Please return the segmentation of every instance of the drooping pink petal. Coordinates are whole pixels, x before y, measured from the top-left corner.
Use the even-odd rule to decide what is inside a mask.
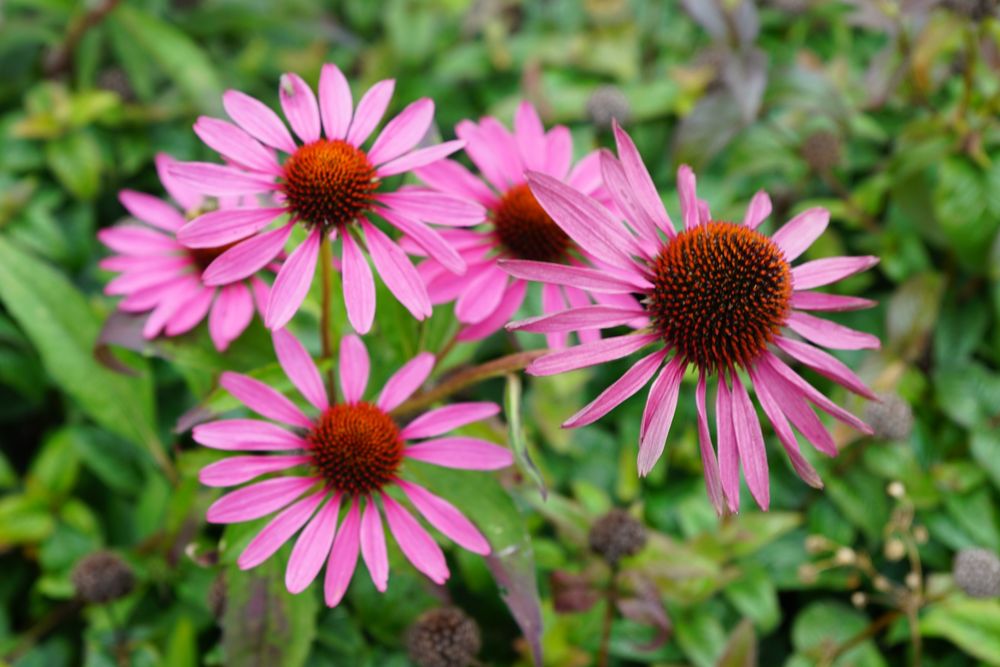
[[[387,521],[394,537],[402,552],[415,568],[426,575],[437,584],[442,584],[449,578],[449,573],[443,552],[426,530],[400,505],[387,495],[383,494],[382,499]]]
[[[725,510],[725,498],[722,486],[718,463],[712,441],[708,422],[706,404],[706,383],[704,373],[700,372],[696,393],[696,403],[698,415],[698,433],[700,452],[703,465],[707,493],[717,515],[721,516]]]
[[[220,351],[225,351],[231,343],[246,329],[253,317],[253,303],[250,291],[244,283],[239,282],[222,286],[209,315],[209,320],[208,324],[210,336],[216,348]]]
[[[799,291],[810,289],[835,282],[854,274],[864,271],[874,266],[879,262],[879,258],[874,256],[860,256],[858,257],[837,257],[820,259],[807,262],[792,269],[793,289]]]
[[[753,197],[748,207],[742,224],[755,230],[769,216],[772,210],[772,203],[768,194],[764,191],[760,189]]]
[[[306,449],[308,446],[305,440],[277,425],[267,422],[251,419],[229,419],[200,424],[194,427],[192,433],[193,439],[201,445],[216,449],[231,451],[273,451]]]
[[[302,531],[292,550],[285,575],[286,588],[293,594],[300,593],[310,585],[318,574],[330,553],[335,534],[341,499],[340,493],[335,493],[332,499],[320,509]]]
[[[631,186],[636,206],[645,218],[646,233],[649,238],[656,239],[655,229],[658,228],[672,238],[676,233],[658,192],[646,167],[632,139],[615,120],[613,126],[619,159],[627,181]]]
[[[496,196],[485,183],[473,174],[463,165],[453,160],[445,159],[415,169],[415,173],[422,181],[435,190],[456,195],[483,205],[489,205],[495,200]]]
[[[177,233],[177,240],[189,248],[217,248],[246,238],[260,231],[285,212],[282,208],[232,208],[208,212],[183,225]]]
[[[249,134],[264,144],[291,154],[296,150],[296,144],[287,128],[275,112],[258,100],[239,91],[229,90],[223,96],[223,105],[228,115],[243,129]]]
[[[508,286],[501,301],[493,312],[481,321],[463,328],[455,338],[459,341],[476,341],[486,337],[497,331],[510,320],[511,316],[519,309],[524,300],[527,286],[524,281],[514,279]]]
[[[815,207],[806,210],[794,217],[775,233],[770,238],[783,252],[786,261],[790,262],[798,257],[824,232],[828,225],[830,217],[829,211],[823,208]]]
[[[304,455],[289,455],[285,456],[231,456],[206,466],[199,471],[199,481],[206,486],[215,487],[235,486],[251,480],[261,475],[285,470],[309,462],[311,457]]]
[[[879,349],[880,341],[876,336],[855,330],[833,322],[804,313],[793,311],[788,318],[787,325],[794,331],[813,343],[833,349],[855,350],[860,349]]]
[[[359,501],[350,499],[347,513],[336,535],[330,552],[325,576],[324,587],[325,601],[328,607],[335,607],[342,599],[349,585],[355,569],[359,552],[360,532]]]
[[[838,449],[832,437],[815,413],[802,396],[801,392],[779,375],[766,364],[759,364],[756,369],[757,374],[766,385],[768,391],[774,398],[781,411],[802,435],[819,451],[831,457],[837,456]]]
[[[698,200],[696,189],[696,178],[691,168],[687,165],[680,165],[677,174],[677,185],[683,221],[685,230],[691,230],[699,224]]]
[[[468,402],[466,403],[455,403],[426,412],[409,423],[401,432],[401,437],[408,440],[425,438],[440,435],[465,425],[491,417],[499,413],[500,409],[499,405],[489,402]]]
[[[305,525],[315,510],[327,495],[328,491],[324,489],[289,506],[268,523],[251,541],[240,555],[237,562],[240,569],[249,569],[262,563],[271,556]]]
[[[777,357],[773,354],[768,352],[760,357],[761,362],[777,375],[782,378],[803,397],[807,399],[836,419],[865,434],[871,434],[873,429],[849,412],[836,404],[813,387]]]
[[[555,178],[539,172],[527,172],[525,176],[535,198],[556,224],[584,250],[610,265],[634,272],[634,267],[630,255],[637,247],[634,239],[618,221],[614,219],[608,210],[592,198],[576,191]]]
[[[428,98],[423,98],[412,103],[386,124],[368,153],[368,157],[372,164],[378,166],[390,161],[413,149],[427,133],[433,118],[434,110],[434,102]]]
[[[242,171],[234,167],[204,162],[178,162],[170,168],[171,175],[206,195],[218,196],[239,195],[254,195],[271,191],[276,188],[275,177],[255,172]]]
[[[543,315],[552,314],[566,310],[567,306],[563,291],[564,287],[554,284],[542,284],[542,309]],[[561,349],[566,347],[568,336],[567,332],[549,332],[545,334],[547,348],[552,350]]]
[[[366,220],[361,221],[369,252],[379,274],[389,289],[416,319],[422,320],[431,315],[432,309],[426,289],[412,264],[396,243]]]
[[[369,264],[349,231],[345,230],[342,236],[343,251],[342,256],[342,272],[343,292],[348,318],[353,328],[360,334],[365,334],[370,330],[374,318],[376,303],[376,295],[373,277]]]
[[[384,209],[378,209],[379,213],[390,223],[418,244],[432,257],[453,273],[464,274],[466,270],[466,264],[454,247],[450,244],[436,231],[421,221],[410,218],[397,212]]]
[[[404,450],[404,457],[449,468],[473,470],[494,470],[511,465],[514,461],[511,452],[502,446],[476,438],[461,436],[453,436],[424,441],[418,444],[409,446]]]
[[[383,117],[393,94],[395,81],[390,79],[377,82],[363,95],[354,114],[347,136],[347,142],[359,148],[364,143]]]
[[[276,329],[272,334],[276,355],[281,366],[286,375],[302,396],[321,412],[326,410],[329,406],[328,396],[321,376],[311,356],[298,339],[291,333],[285,329]]]
[[[296,135],[306,144],[317,141],[321,136],[321,124],[318,104],[315,95],[310,87],[297,75],[293,73],[287,73],[281,76],[279,88],[279,97],[284,114]]]
[[[166,288],[162,294],[159,302],[150,314],[143,328],[143,336],[149,339],[155,338],[175,315],[181,307],[202,292],[204,288],[196,280],[185,277],[175,284]]]
[[[534,106],[526,101],[520,101],[514,117],[514,136],[525,169],[534,170],[544,169],[546,160],[544,127]]]
[[[202,195],[189,185],[180,182],[171,174],[170,169],[178,161],[168,154],[160,152],[155,157],[155,164],[159,180],[168,194],[180,207],[182,211],[188,211],[198,208],[202,202]]]
[[[641,349],[659,338],[659,334],[629,334],[584,344],[549,353],[533,361],[525,371],[532,375],[551,375],[561,373],[618,359]]]
[[[140,225],[120,225],[100,230],[97,235],[99,240],[112,250],[119,253],[132,256],[139,256],[174,253],[179,249],[178,244],[168,237],[161,233]]]
[[[485,208],[474,200],[431,190],[409,188],[394,192],[377,195],[376,200],[384,205],[409,217],[436,224],[454,226],[469,226],[481,223],[485,217]]]
[[[351,404],[361,401],[365,392],[369,377],[369,356],[363,343],[357,336],[349,335],[342,338],[339,356],[339,371],[344,403]]]
[[[284,507],[295,500],[316,483],[317,477],[279,477],[255,483],[226,494],[213,503],[206,512],[206,520],[211,523],[236,523],[260,518]]]
[[[130,190],[122,190],[119,194],[119,201],[128,212],[137,219],[160,229],[170,232],[174,232],[184,224],[185,220],[183,215],[168,203],[156,197],[143,193]]]
[[[572,161],[573,147],[571,131],[566,126],[558,125],[550,129],[546,136],[546,162],[542,172],[560,180],[565,179]]]
[[[189,264],[186,257],[177,257],[176,261],[159,265],[148,265],[145,270],[133,269],[122,273],[108,283],[105,287],[105,294],[113,296],[129,294],[140,290],[175,282]]]
[[[226,121],[201,115],[194,125],[194,131],[204,143],[229,161],[248,170],[270,174],[279,175],[281,171],[273,152],[263,146],[244,130]]]
[[[284,396],[272,388],[260,381],[242,374],[227,371],[222,374],[220,380],[220,385],[248,407],[262,416],[288,424],[308,429],[313,427],[312,420],[305,415],[297,406]]]
[[[643,417],[638,457],[638,475],[646,477],[662,454],[676,408],[681,383],[686,365],[679,356],[675,356],[663,369],[651,386]]]
[[[584,329],[595,329],[608,328],[625,324],[644,314],[644,310],[637,305],[633,308],[623,308],[601,305],[593,305],[576,308],[571,308],[554,314],[538,316],[510,323],[506,328],[511,331],[520,330],[538,333],[573,331]]]
[[[292,253],[284,263],[278,273],[272,288],[264,324],[272,330],[284,327],[291,319],[297,311],[306,297],[315,274],[323,230],[317,225],[311,231],[306,239]]]
[[[369,497],[362,514],[360,525],[360,546],[362,557],[369,572],[373,583],[378,591],[384,592],[387,587],[389,572],[389,566],[384,532],[378,509],[375,504],[373,498]]]
[[[847,296],[807,291],[793,292],[790,303],[793,308],[805,310],[841,312],[869,308],[876,305],[875,301],[859,297]]]
[[[590,424],[602,417],[641,389],[649,380],[660,366],[668,350],[659,350],[645,357],[637,362],[624,374],[617,380],[605,389],[596,399],[572,416],[561,425],[565,428],[575,428]]]
[[[745,387],[737,374],[733,373],[731,377],[733,384],[732,396],[733,420],[737,446],[746,481],[752,495],[762,509],[766,511],[770,503],[769,474],[765,445],[758,418]]]
[[[443,159],[463,148],[464,142],[460,140],[452,140],[412,151],[383,164],[377,170],[378,177],[384,178],[407,172]]]
[[[206,287],[198,291],[181,305],[176,313],[165,326],[164,333],[168,336],[176,336],[188,332],[200,323],[208,313],[217,289]]]
[[[463,515],[454,505],[418,485],[399,480],[397,484],[419,512],[430,524],[457,544],[469,551],[481,555],[490,554],[490,546],[486,539],[470,520]]]
[[[641,247],[646,251],[646,255],[650,256],[656,252],[653,248],[659,245],[659,239],[655,222],[637,200],[637,194],[622,165],[605,149],[600,152],[600,162],[603,181],[613,200],[624,216],[626,220],[640,236],[642,240]]]
[[[353,99],[349,84],[341,71],[335,64],[327,63],[322,67],[319,84],[319,107],[325,134],[328,139],[344,139],[350,126],[353,109]]]
[[[281,252],[293,229],[295,223],[291,222],[283,226],[248,239],[234,246],[217,257],[202,274],[202,280],[208,285],[224,285],[245,279],[265,267]]]
[[[779,337],[774,341],[777,347],[823,376],[836,382],[859,395],[873,400],[877,400],[875,395],[853,371],[840,361],[832,356],[808,344],[783,337]]]
[[[465,324],[475,324],[485,319],[497,309],[505,293],[508,281],[508,277],[504,271],[495,265],[490,265],[469,281],[468,286],[458,298],[455,307],[455,314],[458,320]]]
[[[377,407],[386,412],[390,412],[409,398],[425,381],[433,369],[435,362],[435,357],[432,353],[424,352],[419,354],[401,367],[385,384],[376,402]]]
[[[738,512],[740,501],[740,488],[739,471],[740,463],[737,443],[733,419],[733,401],[725,376],[720,376],[718,380],[716,400],[716,418],[718,443],[718,454],[721,482],[730,512]]]
[[[497,264],[512,276],[526,280],[571,286],[594,292],[621,294],[627,294],[652,290],[652,284],[637,274],[629,275],[612,275],[596,269],[528,260],[499,260]]]

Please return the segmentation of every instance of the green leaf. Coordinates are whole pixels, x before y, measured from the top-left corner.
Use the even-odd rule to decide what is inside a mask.
[[[163,663],[172,667],[195,667],[199,665],[197,649],[197,638],[193,623],[189,617],[181,616],[177,620],[169,637]]]
[[[138,365],[138,376],[128,377],[113,373],[98,364],[92,353],[99,327],[97,319],[81,293],[59,272],[0,237],[0,299],[38,351],[48,374],[95,421],[108,430],[136,443],[142,443],[160,457],[164,457],[154,426],[152,390],[148,370],[144,363]]]
[[[709,667],[715,665],[721,654],[726,641],[725,630],[715,614],[705,604],[685,610],[682,614],[670,613],[675,622],[676,639],[687,657],[696,667]]]
[[[758,663],[758,649],[753,625],[749,619],[743,619],[734,629],[729,638],[722,655],[716,663],[716,667],[755,667]]]
[[[810,658],[821,664],[827,664],[825,657],[838,650],[841,645],[853,639],[867,628],[869,621],[862,613],[843,604],[833,602],[821,601],[810,605],[799,613],[792,628],[792,641],[798,655]],[[885,667],[887,663],[872,640],[868,639],[841,654],[832,664],[836,667]],[[803,664],[815,664],[811,662]]]
[[[1000,490],[1000,434],[997,430],[984,427],[973,432],[970,443],[971,454],[975,460],[989,475],[995,488]]]
[[[776,590],[769,574],[761,569],[753,569],[748,571],[740,578],[726,586],[724,590],[725,596],[742,615],[752,621],[759,628],[762,633],[767,633],[777,627],[781,617]]]
[[[47,142],[45,149],[46,160],[50,169],[62,185],[79,199],[90,200],[99,192],[103,161],[100,147],[92,135],[84,129]]]
[[[36,543],[46,538],[55,529],[55,520],[46,504],[42,501],[31,498],[25,495],[11,495],[0,499],[0,552],[13,545]]]
[[[79,469],[79,460],[73,446],[73,428],[62,428],[46,438],[34,459],[26,477],[26,486],[30,492],[39,489],[45,497],[51,500],[61,498],[70,492],[76,480]]]
[[[506,420],[508,424],[508,440],[520,467],[537,486],[543,499],[547,498],[548,491],[541,473],[530,455],[522,421],[522,386],[519,374],[508,374],[506,382],[506,388],[504,398],[504,407]]]
[[[944,601],[930,607],[919,623],[922,636],[946,638],[967,653],[991,665],[1000,665],[1000,600],[994,599],[984,600],[956,597]]]

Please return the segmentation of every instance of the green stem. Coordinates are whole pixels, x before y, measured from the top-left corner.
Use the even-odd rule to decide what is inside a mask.
[[[320,335],[322,350],[322,359],[330,361],[327,372],[327,388],[331,404],[336,403],[335,363],[333,358],[334,346],[331,318],[332,284],[332,252],[331,243],[328,235],[324,233],[321,238],[319,260],[321,268],[321,304]]]

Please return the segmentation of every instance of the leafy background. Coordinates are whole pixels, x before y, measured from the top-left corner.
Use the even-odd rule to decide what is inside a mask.
[[[597,654],[609,571],[585,546],[588,524],[612,506],[628,507],[651,531],[647,548],[622,564],[610,650],[612,664],[698,665],[1000,665],[1000,601],[967,598],[951,582],[951,558],[963,547],[1000,548],[1000,236],[1000,27],[990,0],[760,0],[545,0],[347,0],[335,3],[251,0],[7,0],[0,11],[0,463],[0,662],[38,666],[135,664],[406,665],[403,631],[420,612],[449,600],[475,616],[484,631],[484,664],[530,664],[534,643],[548,665],[588,666]],[[833,461],[812,457],[828,485],[817,492],[796,479],[777,447],[771,447],[773,511],[716,520],[703,492],[692,402],[681,401],[666,455],[647,480],[637,481],[634,460],[641,398],[631,400],[594,427],[564,433],[557,424],[624,369],[625,363],[553,379],[487,380],[465,394],[506,402],[522,465],[507,475],[451,478],[426,468],[427,483],[460,503],[512,557],[488,563],[458,550],[448,552],[453,576],[445,589],[433,589],[394,554],[393,584],[383,597],[358,575],[344,605],[328,611],[316,590],[290,597],[280,585],[283,555],[245,574],[232,565],[254,526],[218,530],[202,519],[216,493],[197,484],[196,470],[213,456],[195,447],[177,421],[195,407],[231,408],[213,387],[220,368],[275,374],[274,358],[259,322],[224,356],[213,351],[204,331],[131,350],[95,345],[115,304],[103,295],[96,230],[124,216],[115,195],[124,186],[159,193],[151,158],[163,149],[183,158],[209,158],[190,129],[197,114],[220,114],[220,93],[233,86],[275,104],[277,78],[290,69],[315,83],[321,63],[332,60],[348,71],[356,92],[385,76],[398,79],[394,108],[425,95],[436,99],[442,136],[462,118],[494,113],[506,121],[521,97],[537,103],[546,121],[571,125],[578,153],[612,143],[604,124],[610,100],[634,137],[670,208],[676,212],[672,173],[680,161],[691,162],[716,216],[733,219],[759,187],[772,192],[778,221],[809,205],[828,206],[835,222],[810,255],[877,254],[880,267],[842,284],[842,291],[879,299],[879,308],[839,318],[883,338],[883,350],[842,355],[876,388],[912,407],[913,423],[868,439],[835,429],[843,454]],[[106,608],[78,606],[68,574],[78,558],[104,545],[122,553],[138,573],[136,591]],[[423,329],[381,297],[375,368],[391,369],[421,346],[434,350],[456,325],[445,307]],[[536,338],[497,336],[478,346],[458,346],[446,364],[454,368],[540,345]],[[296,325],[313,345],[317,305],[311,298]],[[866,408],[820,378],[810,378],[858,412]],[[213,614],[209,590],[227,592],[225,613]],[[123,324],[102,337],[118,343],[132,339]],[[493,574],[527,633],[523,636],[500,596]],[[106,367],[109,355],[132,370],[126,375]]]

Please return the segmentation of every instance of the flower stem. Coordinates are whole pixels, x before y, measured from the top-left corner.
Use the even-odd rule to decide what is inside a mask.
[[[321,285],[321,304],[320,335],[322,350],[322,359],[330,361],[327,372],[327,388],[331,403],[336,403],[336,392],[333,332],[331,322],[332,278],[332,252],[331,243],[328,235],[324,233],[321,238],[320,247]]]
[[[611,632],[614,619],[618,593],[617,589],[618,569],[617,564],[611,566],[611,573],[605,597],[605,611],[603,619],[601,638],[597,659],[597,663],[598,667],[607,667],[609,656]]]

